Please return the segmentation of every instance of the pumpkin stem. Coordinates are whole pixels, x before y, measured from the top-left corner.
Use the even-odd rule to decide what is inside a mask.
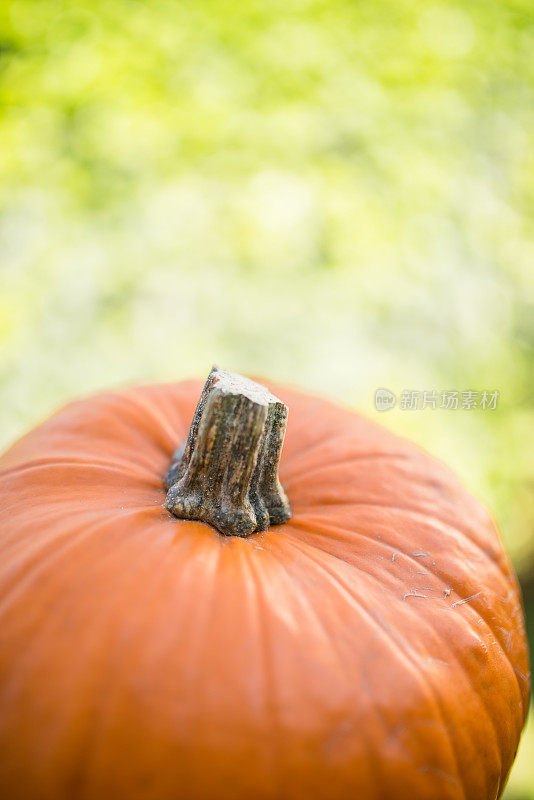
[[[177,449],[164,482],[168,492],[164,506],[177,518],[202,521],[210,524],[224,534],[245,537],[254,532],[264,531],[272,524],[282,524],[291,517],[290,504],[277,476],[289,408],[264,387],[245,377],[213,367],[202,391],[185,444]]]

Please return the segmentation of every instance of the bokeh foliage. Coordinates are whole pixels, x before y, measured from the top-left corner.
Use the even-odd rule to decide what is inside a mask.
[[[248,0],[135,0],[62,2],[58,0],[4,0],[0,7],[0,437],[4,445],[70,397],[125,382],[175,379],[206,374],[212,363],[297,384],[352,404],[443,457],[493,509],[525,586],[534,585],[534,459],[532,446],[534,199],[534,8],[531,0],[432,2],[425,0],[297,0],[291,2]],[[496,411],[394,410],[378,416],[372,401],[378,385],[394,390],[500,390]],[[534,797],[534,737],[528,734],[510,784],[509,798]]]

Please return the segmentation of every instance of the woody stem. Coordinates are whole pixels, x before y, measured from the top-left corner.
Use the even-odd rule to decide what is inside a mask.
[[[185,444],[177,450],[165,480],[168,491],[165,506],[177,518],[207,522],[223,534],[245,537],[255,532],[267,530],[270,525],[285,523],[291,516],[290,505],[277,475],[288,415],[288,408],[264,387],[242,376],[213,367],[200,396]]]

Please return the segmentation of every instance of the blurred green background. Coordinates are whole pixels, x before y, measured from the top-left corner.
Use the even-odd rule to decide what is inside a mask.
[[[297,384],[348,403],[443,457],[493,510],[522,581],[530,620],[534,626],[533,270],[534,252],[534,8],[531,0],[453,2],[345,0],[279,2],[252,0],[115,1],[5,0],[0,8],[0,444],[4,446],[71,397],[111,386],[206,375],[212,363]],[[378,386],[393,390],[499,390],[497,410],[375,411],[374,392]],[[534,723],[523,739],[506,798],[534,798]]]

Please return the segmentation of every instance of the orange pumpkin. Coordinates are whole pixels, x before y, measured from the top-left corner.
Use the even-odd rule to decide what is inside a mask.
[[[111,393],[72,403],[14,445],[0,461],[0,796],[9,800],[391,800],[492,800],[500,795],[515,754],[528,706],[530,677],[519,587],[488,513],[440,463],[407,442],[346,409],[283,387],[274,389],[291,410],[279,474],[293,508],[290,521],[243,538],[222,535],[206,523],[176,519],[164,507],[163,479],[175,446],[185,438],[202,386],[194,381]]]

